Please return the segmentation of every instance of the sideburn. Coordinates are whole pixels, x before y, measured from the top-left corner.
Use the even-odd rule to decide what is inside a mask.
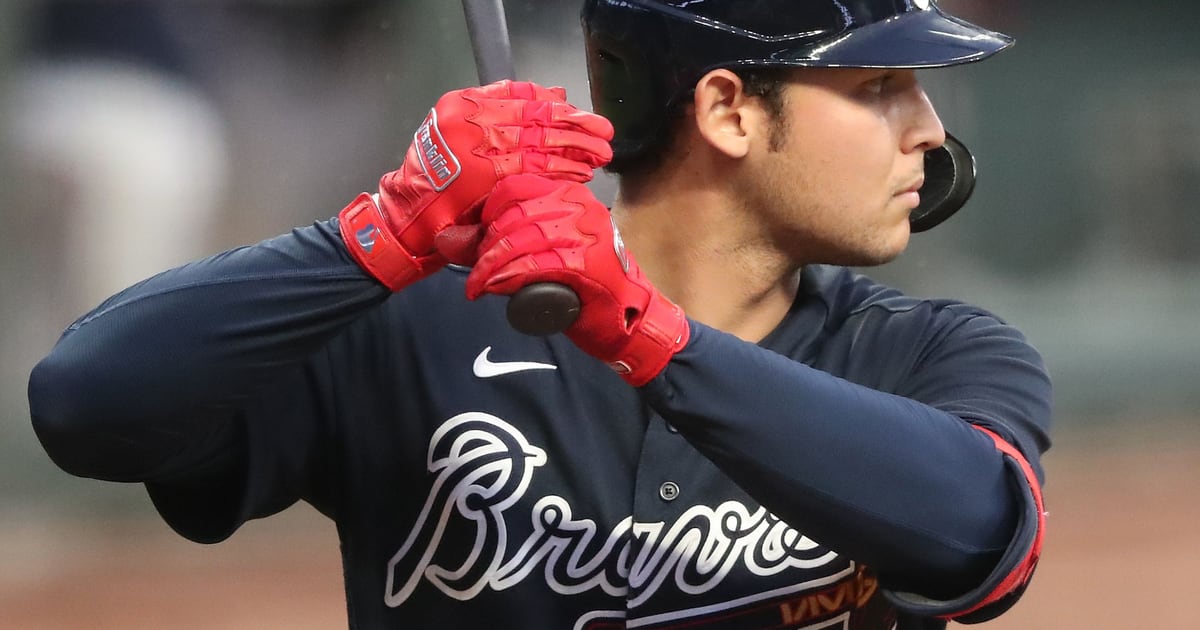
[[[769,144],[768,148],[770,153],[777,153],[782,151],[790,132],[790,117],[782,109],[776,113],[774,111],[771,116],[770,125]]]
[[[790,119],[787,115],[785,91],[787,78],[794,72],[792,68],[771,67],[773,68],[762,68],[746,69],[739,72],[743,82],[743,90],[746,95],[759,99],[770,118],[769,151],[774,153],[782,151],[790,129]]]

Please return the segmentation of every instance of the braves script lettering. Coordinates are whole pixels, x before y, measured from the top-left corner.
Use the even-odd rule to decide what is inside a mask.
[[[433,435],[428,454],[428,470],[437,475],[423,509],[403,545],[390,561],[384,602],[392,608],[403,604],[423,578],[448,596],[466,601],[488,588],[499,592],[540,573],[554,592],[570,595],[597,588],[610,595],[627,597],[630,608],[645,602],[669,580],[683,593],[700,594],[716,588],[737,565],[759,576],[773,575],[792,568],[812,568],[827,565],[836,557],[759,507],[752,511],[739,502],[729,501],[716,507],[692,506],[673,523],[636,523],[629,516],[602,534],[593,520],[575,517],[568,502],[560,496],[544,496],[531,504],[532,533],[523,541],[509,538],[506,518],[520,518],[505,512],[524,497],[536,468],[547,463],[546,451],[529,443],[517,429],[501,419],[485,413],[466,413],[447,420]],[[439,553],[447,525],[453,515],[474,525],[474,545],[456,567],[439,564]],[[440,555],[462,559],[460,546]]]

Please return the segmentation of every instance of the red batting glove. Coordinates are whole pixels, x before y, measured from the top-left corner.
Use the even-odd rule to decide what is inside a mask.
[[[531,172],[558,180],[589,182],[595,169],[611,160],[612,125],[604,118],[567,104],[563,88],[545,88],[532,83],[507,81],[450,92],[441,98],[417,130],[400,169],[383,175],[377,195],[362,194],[338,214],[341,234],[355,261],[394,292],[442,268],[447,259],[435,250],[435,237],[451,225],[476,222],[484,198],[504,176]]]
[[[520,175],[503,179],[488,198],[480,219],[487,228],[479,249],[480,255],[466,282],[467,297],[473,300],[486,293],[509,295],[532,283],[558,282],[576,291],[581,303],[580,315],[565,334],[584,351],[608,364],[633,386],[642,386],[658,375],[688,340],[690,327],[682,310],[662,295],[645,277],[630,253],[626,252],[607,208],[582,183],[553,181],[540,176]]]

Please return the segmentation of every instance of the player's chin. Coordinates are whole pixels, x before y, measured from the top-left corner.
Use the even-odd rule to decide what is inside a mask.
[[[898,206],[894,204],[889,206],[883,222],[879,227],[879,245],[882,252],[890,258],[897,256],[908,246],[912,233],[909,218],[912,208],[906,204]]]
[[[888,263],[899,257],[907,246],[899,246],[897,247],[880,248],[870,252],[865,253],[862,257],[860,262],[856,266],[876,266]]]
[[[854,266],[875,266],[888,263],[900,256],[908,246],[911,235],[911,230],[906,216],[903,221],[897,222],[881,228],[874,234],[875,238],[864,241],[856,252],[856,260],[850,264]]]
[[[872,238],[860,238],[853,244],[843,248],[839,255],[832,256],[822,262],[844,266],[867,267],[882,265],[892,261],[902,254],[907,247],[909,231],[905,228],[893,230],[876,232]]]

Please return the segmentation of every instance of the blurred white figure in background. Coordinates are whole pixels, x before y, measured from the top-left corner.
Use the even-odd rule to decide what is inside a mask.
[[[43,286],[54,287],[56,305],[68,312],[96,302],[116,289],[169,265],[192,259],[211,249],[216,216],[227,184],[227,154],[222,117],[203,91],[190,80],[161,30],[152,3],[100,3],[59,2],[46,4],[42,13],[32,15],[36,36],[30,53],[19,60],[11,85],[10,146],[16,166],[35,185],[55,189],[27,192],[24,198],[63,204],[52,212],[63,220],[39,229],[57,232],[55,269],[39,269]]]

